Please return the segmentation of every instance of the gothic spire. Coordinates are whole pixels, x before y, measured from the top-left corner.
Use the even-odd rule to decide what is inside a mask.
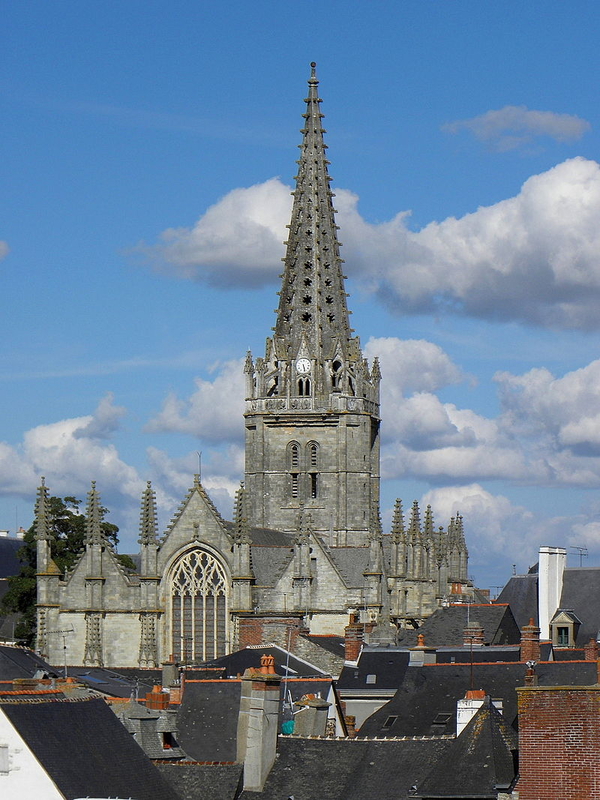
[[[96,482],[92,480],[90,490],[87,495],[86,512],[86,536],[85,538],[86,544],[92,544],[96,545],[105,543],[104,537],[101,527],[102,516],[99,493],[96,490]]]
[[[402,502],[398,497],[395,502],[392,520],[391,533],[395,541],[398,542],[405,537],[405,531],[403,515]]]
[[[45,484],[45,478],[41,477],[41,486],[38,487],[35,508],[35,537],[37,541],[50,540],[54,538],[50,529],[50,507],[49,503],[48,490]]]
[[[236,491],[234,503],[234,538],[237,543],[250,544],[251,540],[248,528],[247,515],[245,505],[245,491],[243,482],[241,482],[238,490]]]
[[[320,360],[333,358],[336,344],[340,346],[347,358],[351,339],[346,300],[333,203],[324,144],[317,80],[313,61],[308,87],[300,156],[288,237],[282,286],[275,329],[275,338],[279,358],[297,358],[303,343],[307,351],[306,357]]]
[[[151,487],[151,482],[149,480],[146,487],[142,495],[141,501],[140,524],[140,532],[139,543],[143,545],[151,544],[155,544],[157,540],[156,500],[155,493]]]

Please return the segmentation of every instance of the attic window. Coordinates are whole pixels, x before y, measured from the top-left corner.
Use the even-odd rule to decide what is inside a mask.
[[[432,725],[445,725],[449,722],[452,717],[452,713],[445,713],[439,712],[433,721]]]
[[[367,674],[366,679],[366,684],[376,684],[377,678],[376,674]]]
[[[568,646],[570,642],[569,641],[569,628],[567,627],[557,626],[557,646]]]
[[[398,715],[390,715],[392,716],[388,716],[384,723],[382,727],[385,729],[387,729],[391,728],[398,718]]]

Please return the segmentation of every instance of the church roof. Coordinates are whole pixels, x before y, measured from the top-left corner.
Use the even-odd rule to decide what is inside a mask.
[[[367,567],[369,556],[369,547],[337,547],[324,550],[331,559],[345,583],[349,587],[362,587],[364,584],[364,572]]]
[[[51,779],[66,798],[89,797],[134,797],[138,800],[179,800],[178,796],[155,768],[103,700],[92,699],[30,703],[2,703],[0,708],[17,730]]]

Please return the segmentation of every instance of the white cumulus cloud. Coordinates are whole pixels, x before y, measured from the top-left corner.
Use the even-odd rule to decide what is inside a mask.
[[[515,196],[461,217],[431,223],[415,233],[407,228],[405,210],[386,223],[371,224],[358,211],[358,197],[347,190],[335,190],[345,267],[395,313],[451,313],[498,320],[512,320],[555,328],[597,329],[600,324],[597,308],[600,295],[600,166],[593,161],[575,157],[527,180]],[[150,249],[151,254],[177,275],[225,287],[258,286],[277,278],[291,205],[289,187],[274,179],[246,189],[235,189],[210,208],[192,228],[165,231],[162,243]]]
[[[241,425],[244,397],[243,360],[230,360],[213,366],[214,379],[208,380],[201,378],[195,378],[196,389],[189,398],[182,400],[172,393],[167,396],[159,413],[146,424],[146,432],[175,432],[188,434],[210,442],[216,442],[236,440],[241,436]]]

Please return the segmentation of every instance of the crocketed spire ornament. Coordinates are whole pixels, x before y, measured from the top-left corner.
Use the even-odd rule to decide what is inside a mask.
[[[90,490],[87,495],[86,512],[86,544],[92,545],[105,544],[106,542],[101,528],[102,514],[99,494],[96,490],[96,482],[92,480]]]
[[[251,544],[251,538],[249,534],[245,505],[245,492],[244,483],[241,481],[240,486],[236,492],[234,503],[234,541],[239,544]]]
[[[45,484],[45,478],[41,476],[41,483],[37,490],[37,494],[35,508],[35,537],[37,541],[50,540],[54,539],[50,526],[50,507],[48,494],[48,490]]]
[[[138,540],[141,545],[155,544],[157,540],[157,523],[156,500],[155,492],[152,489],[150,481],[147,481],[146,488],[142,494],[140,518],[140,536]]]

